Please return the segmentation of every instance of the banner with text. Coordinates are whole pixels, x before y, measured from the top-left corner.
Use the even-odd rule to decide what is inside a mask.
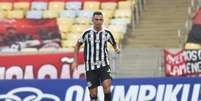
[[[144,78],[122,79],[114,79],[111,87],[112,97],[113,101],[200,101],[201,99],[200,91],[201,83],[201,78],[185,77],[169,77],[167,78]],[[90,101],[88,89],[86,85],[87,84],[85,80],[71,79],[72,80],[0,80],[0,100],[19,101]],[[101,85],[98,89],[98,97],[99,101],[104,101],[103,87],[102,89]]]
[[[166,50],[164,50],[164,60],[165,70],[166,76],[200,76],[201,74],[201,50],[193,50],[187,49],[189,50],[180,50],[179,52],[175,53],[171,53],[170,51]]]
[[[73,71],[72,72],[71,65],[74,60],[73,59],[73,53],[69,52],[65,52],[67,53],[59,53],[39,54],[28,54],[10,55],[0,56],[0,79],[63,79],[78,78],[85,79],[85,72],[83,56],[83,52],[79,52],[78,67]]]

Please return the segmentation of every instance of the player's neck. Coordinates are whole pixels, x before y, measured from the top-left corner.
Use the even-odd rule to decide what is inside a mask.
[[[102,27],[95,27],[94,25],[94,30],[98,32],[102,30]]]

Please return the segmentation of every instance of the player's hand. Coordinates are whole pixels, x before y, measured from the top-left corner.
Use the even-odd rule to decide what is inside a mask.
[[[73,62],[71,67],[73,70],[77,68],[78,64],[77,66],[77,62]]]
[[[115,51],[117,54],[120,54],[120,49],[118,48],[116,48]]]

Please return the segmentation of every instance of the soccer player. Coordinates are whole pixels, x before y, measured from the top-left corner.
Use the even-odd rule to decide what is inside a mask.
[[[101,84],[102,84],[104,93],[104,97],[105,101],[111,101],[111,92],[110,90],[112,79],[110,72],[111,74],[111,69],[110,69],[108,56],[107,43],[108,42],[112,45],[115,51],[115,52],[120,53],[120,49],[119,49],[117,44],[111,32],[106,28],[102,26],[104,21],[102,12],[97,11],[93,13],[92,22],[93,22],[93,26],[85,31],[83,33],[79,40],[77,41],[74,52],[74,60],[75,60],[72,66],[73,69],[77,67],[77,60],[79,52],[79,50],[82,44],[84,44],[84,56],[86,73],[86,77],[89,90],[92,101],[97,101],[97,95],[98,91],[97,87]]]

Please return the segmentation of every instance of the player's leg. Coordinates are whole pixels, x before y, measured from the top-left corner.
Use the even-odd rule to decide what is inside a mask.
[[[97,88],[100,84],[98,77],[98,73],[95,69],[94,71],[87,71],[86,74],[88,87],[90,95],[91,100],[93,101],[97,101],[98,97],[97,98],[98,89]]]
[[[111,79],[107,79],[103,81],[103,84],[104,96],[105,101],[111,101],[111,89],[110,91],[111,83]]]
[[[89,88],[90,96],[91,100],[93,101],[97,101],[98,97],[97,96],[98,91],[96,86],[95,88]]]
[[[111,101],[112,100],[111,95],[111,90],[110,89],[112,81],[111,72],[110,68],[111,67],[107,66],[102,68],[101,77],[102,84],[104,93],[104,97],[105,101]]]

